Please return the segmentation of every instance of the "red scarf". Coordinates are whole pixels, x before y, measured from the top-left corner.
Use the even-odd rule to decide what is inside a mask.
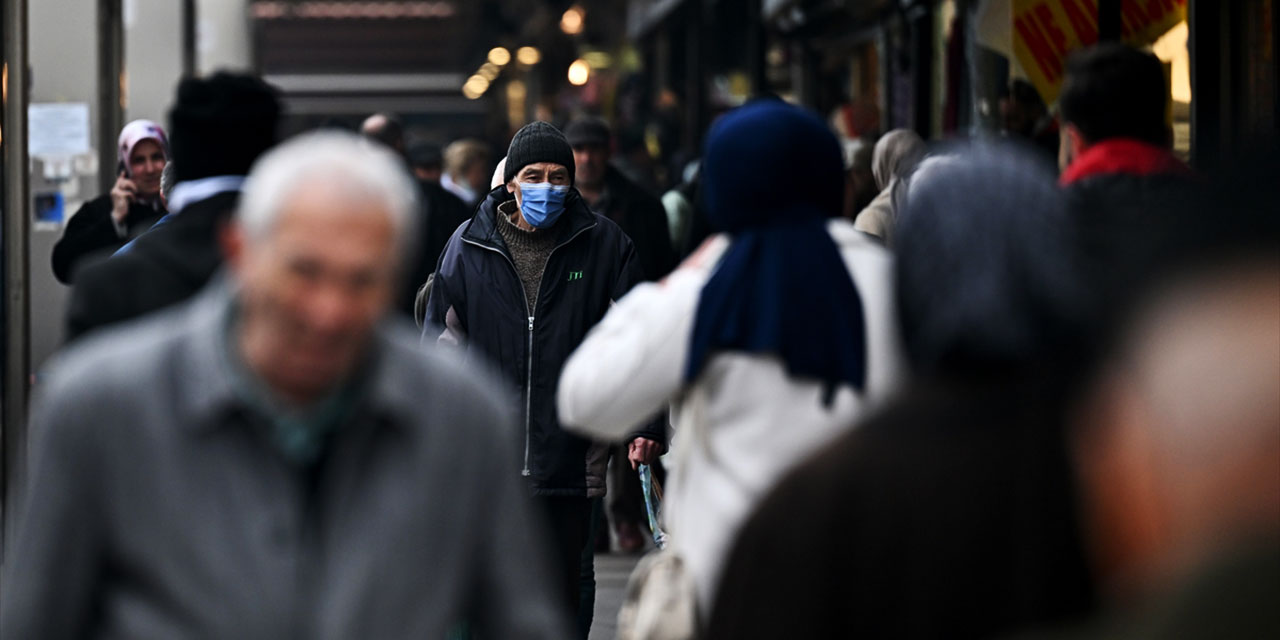
[[[1060,176],[1060,184],[1064,186],[1089,177],[1107,174],[1120,174],[1140,176],[1163,174],[1193,175],[1191,169],[1168,150],[1139,140],[1124,138],[1107,139],[1089,147]]]

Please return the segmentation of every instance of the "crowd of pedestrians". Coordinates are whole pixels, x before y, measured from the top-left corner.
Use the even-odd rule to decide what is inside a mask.
[[[1172,154],[1164,70],[1150,53],[1104,44],[1072,55],[1055,113],[1020,86],[1004,107],[1008,138],[930,144],[907,129],[843,142],[818,115],[775,98],[755,99],[715,120],[680,185],[661,195],[620,168],[613,155],[638,152],[596,116],[524,125],[496,163],[482,141],[414,145],[396,114],[371,114],[356,133],[324,129],[279,141],[280,98],[259,78],[227,72],[180,82],[167,125],[138,119],[120,131],[117,182],[73,216],[52,256],[55,275],[72,286],[67,343],[37,379],[17,513],[0,575],[0,636],[7,638],[587,638],[593,624],[596,548],[637,551],[658,543],[632,573],[619,621],[619,638],[1244,638],[1280,636],[1280,222],[1275,149],[1218,173],[1194,170]]]

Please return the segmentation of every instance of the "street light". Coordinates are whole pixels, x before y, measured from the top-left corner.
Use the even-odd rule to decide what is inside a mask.
[[[583,31],[584,19],[584,10],[575,4],[564,12],[560,25],[563,32],[569,35],[578,35]]]
[[[506,48],[498,46],[491,49],[488,54],[488,61],[498,66],[503,66],[509,63],[511,58],[510,52]]]
[[[584,59],[576,59],[570,66],[568,70],[568,81],[575,86],[581,86],[586,84],[590,75],[590,66]]]
[[[523,46],[518,49],[516,55],[518,61],[527,66],[532,66],[536,64],[540,61],[540,53],[537,48],[530,46]]]

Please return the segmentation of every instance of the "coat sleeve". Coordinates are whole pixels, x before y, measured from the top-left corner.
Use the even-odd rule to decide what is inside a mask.
[[[72,395],[83,399],[82,390],[57,381],[56,374],[34,401],[30,430],[29,471],[25,476],[16,513],[14,536],[7,547],[3,573],[4,597],[0,599],[0,637],[56,639],[86,637],[101,573],[103,553],[103,500],[97,491],[101,448],[95,444],[96,421],[92,402],[67,402]]]
[[[563,369],[557,396],[558,410],[561,421],[567,428],[588,437],[615,441],[638,435],[636,425],[651,423],[638,431],[662,436],[654,439],[665,442],[665,414],[661,423],[653,422],[655,414],[663,410],[684,385],[683,374],[698,299],[709,269],[703,265],[675,270],[663,283],[640,283],[616,303],[571,356]]]
[[[94,329],[128,319],[132,316],[127,312],[128,304],[126,300],[131,290],[127,287],[121,287],[118,283],[127,281],[121,262],[125,257],[106,257],[84,264],[75,271],[75,283],[72,288],[66,312],[65,342],[68,343]]]
[[[462,277],[462,247],[461,234],[465,227],[460,227],[447,244],[441,256],[426,304],[426,310],[423,324],[422,343],[427,344],[437,344],[458,348],[465,347],[467,339],[467,328],[465,322],[465,284]]]
[[[55,277],[64,284],[71,284],[76,262],[87,255],[98,251],[123,246],[124,238],[120,237],[111,219],[110,199],[97,198],[84,204],[69,220],[62,236],[53,247],[51,259],[52,267]]]

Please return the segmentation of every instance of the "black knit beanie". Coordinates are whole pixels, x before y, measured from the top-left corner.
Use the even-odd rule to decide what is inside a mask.
[[[575,165],[572,149],[561,131],[549,123],[536,121],[521,128],[514,136],[509,146],[504,173],[504,182],[509,183],[518,172],[527,165],[540,162],[549,162],[566,166],[571,184],[575,175]]]
[[[248,75],[220,72],[208,78],[186,77],[179,83],[175,104],[169,114],[171,150],[174,167],[175,181],[180,182],[221,175],[247,175],[255,160],[275,143],[280,109],[275,90],[256,77]]]

